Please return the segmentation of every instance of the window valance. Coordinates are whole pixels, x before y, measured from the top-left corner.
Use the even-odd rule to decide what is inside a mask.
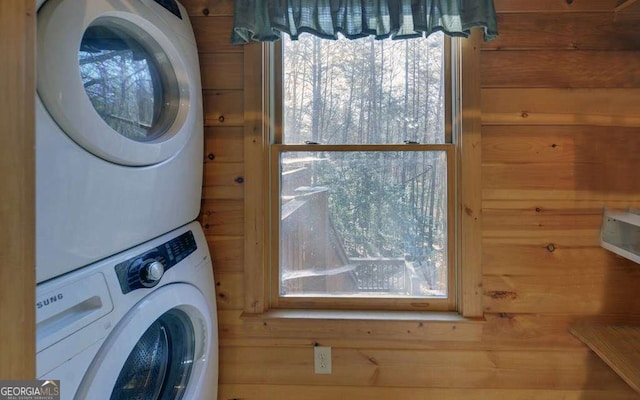
[[[235,0],[235,9],[234,24],[231,42],[235,44],[241,44],[253,41],[272,41],[280,39],[282,33],[289,34],[294,41],[303,32],[330,39],[337,39],[339,33],[351,39],[372,35],[379,39],[390,37],[394,39],[410,38],[428,35],[437,31],[442,31],[451,36],[459,36],[468,37],[472,27],[483,27],[485,40],[493,39],[497,34],[496,15],[493,0]]]

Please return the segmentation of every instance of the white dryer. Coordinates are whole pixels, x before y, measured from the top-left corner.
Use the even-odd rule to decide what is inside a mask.
[[[42,282],[91,263],[158,236],[195,219],[200,207],[202,172],[203,124],[201,85],[197,50],[192,28],[185,9],[174,0],[39,0],[37,37],[36,155],[36,251],[37,281]]]
[[[218,337],[212,266],[205,238],[198,223],[194,222],[144,244],[37,286],[36,294],[37,350],[37,375],[39,379],[60,380],[61,400],[107,399],[192,400],[217,399],[218,374]]]

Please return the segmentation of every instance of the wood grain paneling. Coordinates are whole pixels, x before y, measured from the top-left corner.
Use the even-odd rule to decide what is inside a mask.
[[[233,45],[230,42],[231,35],[233,24],[233,17],[229,16],[214,16],[212,17],[196,17],[190,18],[196,39],[198,49],[200,53],[211,53],[215,52],[222,53],[243,53],[243,46]]]
[[[637,395],[629,388],[608,391],[596,390],[543,390],[521,389],[505,389],[409,388],[382,388],[371,386],[364,387],[352,386],[328,386],[320,382],[315,385],[257,385],[235,384],[222,384],[219,389],[219,399],[224,400],[240,399],[263,400],[298,400],[302,398],[307,400],[346,399],[387,400],[391,399],[418,400],[430,399],[437,400],[491,400],[498,399],[523,400],[638,400]]]
[[[261,45],[230,46],[232,1],[186,0],[198,41],[204,83],[206,136],[204,156],[205,180],[201,217],[213,255],[219,309],[221,360],[219,399],[425,399],[562,399],[566,400],[637,399],[637,395],[568,331],[572,325],[586,323],[640,323],[640,270],[636,265],[599,247],[599,232],[603,207],[640,207],[640,109],[640,34],[636,27],[640,21],[633,11],[614,13],[621,0],[496,0],[500,35],[496,41],[479,44],[481,69],[468,75],[481,83],[481,133],[469,146],[478,146],[474,183],[481,185],[483,199],[476,199],[483,224],[473,239],[483,246],[478,258],[484,269],[479,281],[484,304],[484,320],[455,322],[248,317],[243,311],[263,311],[265,298],[254,296],[264,284],[262,261],[265,257],[262,218],[265,188],[255,184],[265,173],[263,160],[245,154],[260,154],[266,123],[262,118]],[[313,375],[312,346],[317,343],[333,347],[333,375]],[[246,179],[241,184],[234,180],[241,175]]]
[[[244,263],[243,248],[244,239],[242,237],[224,236],[209,236],[207,238],[208,246],[212,255],[214,270],[215,273],[222,272],[242,272]]]
[[[201,70],[202,86],[204,90],[210,89],[217,90],[243,90],[243,57],[242,53],[217,53],[201,53],[199,56]]]
[[[613,312],[594,315],[518,313],[485,313],[486,322],[460,323],[423,321],[420,328],[420,322],[404,322],[325,320],[319,322],[315,320],[282,321],[274,319],[263,320],[241,316],[241,310],[219,310],[220,334],[221,347],[308,347],[318,343],[346,349],[432,350],[445,351],[492,351],[521,350],[545,352],[584,349],[583,344],[568,332],[573,324],[597,323],[601,324],[640,323],[640,315],[624,315]]]
[[[522,14],[498,14],[498,24],[500,33],[497,39],[483,43],[482,50],[527,50],[536,49],[559,50],[638,50],[640,46],[640,32],[634,28],[634,22],[632,18],[621,18],[613,13],[602,13],[583,12],[579,13],[548,13]],[[534,5],[540,2],[529,2]]]
[[[244,163],[205,163],[204,168],[203,189],[202,198],[208,200],[242,200],[244,197]]]
[[[233,126],[238,127],[242,126],[244,122],[243,105],[243,91],[234,91],[217,90],[213,91],[203,91],[203,100],[205,127],[214,126]]]
[[[597,192],[586,190],[571,189],[565,190],[555,190],[551,191],[547,190],[511,189],[507,188],[496,188],[492,189],[483,189],[483,201],[521,201],[526,200],[538,202],[543,201],[556,201],[585,202],[591,204],[598,204],[603,207],[608,206],[619,208],[638,207],[640,200],[636,193],[627,193]]]
[[[245,311],[258,313],[267,309],[267,297],[266,288],[270,283],[265,272],[264,263],[267,262],[269,245],[265,236],[265,210],[267,210],[268,188],[266,184],[268,173],[264,156],[264,149],[268,142],[268,121],[263,120],[263,109],[267,106],[263,104],[266,81],[263,77],[262,53],[266,50],[264,45],[255,43],[244,46],[245,67],[244,71],[245,89],[244,98],[246,123],[244,129],[244,153],[252,155],[246,158],[245,171],[247,182],[245,194],[245,224],[244,229],[245,239],[245,271],[248,275],[245,280],[244,292],[245,300]]]
[[[574,89],[560,88],[533,88],[501,89],[482,89],[482,125],[570,125],[640,127],[640,109],[635,105],[640,103],[640,88],[620,89],[592,89],[578,88]]]
[[[233,309],[238,310],[243,308],[243,298],[241,295],[244,282],[242,273],[221,271],[215,275],[215,279],[217,299],[217,306],[219,310],[228,309]]]
[[[492,197],[485,195],[483,199],[483,206],[487,209],[517,209],[524,210],[533,209],[538,212],[547,210],[580,209],[596,209],[603,210],[605,207],[618,209],[625,208],[625,204],[629,205],[633,208],[640,204],[640,199],[634,198],[630,196],[615,194],[609,194],[612,200],[608,201],[601,198],[594,197],[582,196],[583,192],[577,192],[571,197],[563,197],[568,192],[560,192],[559,197],[555,193],[543,192],[541,196],[527,197],[522,196],[517,199],[517,195],[523,191],[514,190],[511,197]],[[495,190],[487,190],[486,193],[500,193],[504,191],[497,189]]]
[[[242,200],[244,197],[244,187],[237,185],[235,186],[209,186],[203,187],[202,192],[202,200]]]
[[[233,0],[181,0],[181,4],[187,9],[188,13],[191,17],[206,16],[233,16]]]
[[[605,274],[591,273],[585,272],[579,275],[562,279],[551,279],[541,274],[533,276],[485,275],[484,280],[485,297],[484,302],[486,311],[494,313],[567,313],[579,315],[593,315],[616,312],[624,314],[632,314],[640,308],[640,299],[636,296],[639,273],[617,274],[613,271]]]
[[[596,51],[539,51],[524,50],[509,52],[485,52],[483,56],[482,69],[483,87],[521,87],[534,88],[538,87],[559,88],[619,88],[626,87],[631,88],[640,86],[640,52],[635,51],[621,52],[614,58],[608,52]]]
[[[244,220],[243,215],[243,202],[232,200],[206,200],[202,202],[200,218],[205,235],[226,236],[242,236]]]
[[[232,163],[244,161],[243,144],[243,127],[205,127],[204,158],[204,163],[216,163],[230,162]]]
[[[615,13],[616,17],[616,21],[625,20],[636,20],[640,15],[640,3],[636,0],[631,0],[622,4],[616,8]]]
[[[205,187],[210,186],[230,186],[234,187],[238,186],[242,187],[244,180],[244,164],[239,162],[235,163],[226,162],[228,163],[206,163],[204,167],[204,175],[203,184]]]
[[[461,87],[466,88],[460,102],[460,124],[456,128],[459,155],[458,164],[458,178],[457,196],[459,196],[457,207],[459,234],[457,238],[457,246],[458,262],[461,267],[458,271],[460,277],[457,284],[461,293],[459,297],[460,305],[459,311],[466,317],[481,317],[483,312],[481,292],[482,293],[481,241],[476,238],[481,236],[483,220],[482,215],[482,201],[480,197],[482,182],[481,169],[477,168],[481,163],[482,157],[481,134],[481,121],[478,115],[481,107],[480,72],[480,33],[476,30],[468,40],[464,42],[461,49],[462,69],[460,76]]]
[[[485,237],[489,236],[493,233],[503,231],[529,231],[527,232],[566,230],[569,229],[581,232],[593,230],[593,226],[598,227],[602,219],[602,211],[585,209],[573,210],[568,208],[555,210],[546,209],[542,212],[542,208],[523,210],[519,209],[503,208],[490,209],[484,208],[484,215],[486,219],[484,233]]]
[[[1,226],[0,271],[0,379],[33,379],[35,375],[35,171],[35,114],[35,5],[33,1],[13,0],[3,0],[0,4],[0,53],[2,57],[0,64],[0,160],[0,172],[3,181],[0,197],[0,221]]]
[[[624,261],[597,245],[591,246],[577,246],[569,244],[565,241],[557,242],[549,240],[545,241],[535,238],[528,241],[524,239],[515,240],[490,238],[483,240],[483,259],[484,273],[488,275],[501,275],[524,276],[537,275],[567,279],[587,271],[592,274],[604,276],[611,273],[625,273],[637,267],[630,260]]]
[[[589,11],[590,12],[604,12],[611,13],[623,0],[573,0],[569,1],[565,0],[540,0],[536,1],[522,0],[494,0],[494,4],[495,8],[498,13],[508,13],[512,12],[521,13],[521,12],[534,13],[561,12],[560,13]]]
[[[573,163],[582,161],[598,163],[619,163],[624,164],[631,168],[640,162],[640,152],[629,151],[629,143],[636,141],[640,131],[636,128],[605,127],[593,126],[485,126],[483,130],[482,151],[484,162],[490,164],[505,163]]]
[[[315,375],[312,356],[313,345],[302,347],[231,347],[221,350],[220,358],[225,367],[221,372],[221,380],[230,383],[259,384],[286,384],[291,381],[307,385],[322,384],[336,386],[372,386],[381,387],[486,388],[575,389],[625,390],[625,384],[591,352],[583,348],[570,351],[553,353],[522,351],[463,351],[360,349],[332,347],[332,374],[328,376]],[[590,379],[590,372],[595,372],[596,378]],[[329,340],[322,345],[333,345]]]
[[[583,162],[579,164],[546,163],[534,164],[489,164],[483,166],[483,173],[485,188],[490,189],[501,188],[539,190],[543,191],[564,190],[577,190],[601,193],[637,193],[636,189],[640,183],[640,176],[629,174],[630,165]]]

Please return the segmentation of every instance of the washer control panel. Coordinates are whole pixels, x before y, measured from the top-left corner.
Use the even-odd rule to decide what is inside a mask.
[[[160,281],[164,273],[184,259],[197,249],[197,245],[192,232],[188,231],[177,237],[159,246],[149,250],[135,257],[129,259],[116,265],[115,269],[121,288],[123,295],[137,289],[148,288],[156,286]]]

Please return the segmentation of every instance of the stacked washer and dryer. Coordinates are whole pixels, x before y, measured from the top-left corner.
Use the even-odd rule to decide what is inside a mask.
[[[37,378],[60,381],[61,399],[217,399],[217,324],[212,265],[204,234],[196,219],[200,208],[203,142],[202,103],[197,51],[193,33],[185,8],[173,0],[38,0],[36,131],[36,266]]]

